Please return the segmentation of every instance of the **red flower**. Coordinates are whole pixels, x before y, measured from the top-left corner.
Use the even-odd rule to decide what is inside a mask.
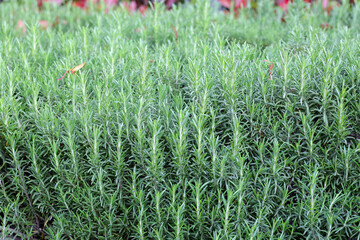
[[[48,21],[44,20],[40,20],[39,23],[39,25],[43,28],[41,29],[46,30],[49,26],[49,25]]]
[[[247,0],[234,0],[234,8],[236,10],[240,8],[248,6],[247,5]],[[233,0],[219,0],[219,1],[222,5],[223,6],[227,8],[231,8],[233,1]]]
[[[77,1],[72,3],[76,6],[82,8],[86,8],[87,6],[87,0],[79,0]]]
[[[25,34],[27,29],[25,24],[24,21],[20,20],[18,20],[17,25],[17,29],[21,30],[23,34]]]
[[[135,1],[131,1],[130,3],[126,2],[122,2],[122,3],[126,10],[130,13],[134,13],[136,11],[137,7],[137,5]]]
[[[147,11],[147,6],[143,5],[141,5],[138,9],[139,11],[142,15],[143,17],[145,14],[146,9]]]
[[[278,0],[277,3],[278,6],[283,9],[286,13],[288,12],[288,8],[289,0]]]
[[[176,1],[177,0],[167,0],[166,2],[166,6],[169,10],[172,6]]]
[[[328,8],[329,2],[328,0],[323,0],[322,3],[322,5],[324,9]]]

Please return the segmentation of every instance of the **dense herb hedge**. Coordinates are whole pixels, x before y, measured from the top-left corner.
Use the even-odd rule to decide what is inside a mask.
[[[281,20],[282,14],[273,12],[273,3],[258,1],[257,11],[242,9],[237,18],[215,11],[206,0],[198,5],[188,5],[168,11],[158,5],[144,16],[115,10],[106,15],[90,8],[88,12],[69,6],[59,8],[46,4],[40,14],[32,14],[37,4],[30,1],[22,5],[7,3],[0,6],[0,15],[9,20],[1,23],[0,40],[0,238],[15,236],[22,238],[77,239],[299,239],[357,239],[359,235],[360,70],[359,6],[342,5],[329,15],[323,12],[321,5],[311,7],[299,1],[291,6],[285,24]],[[59,80],[63,73],[83,62],[87,63],[82,69]],[[50,23],[46,28],[38,24],[40,20]]]

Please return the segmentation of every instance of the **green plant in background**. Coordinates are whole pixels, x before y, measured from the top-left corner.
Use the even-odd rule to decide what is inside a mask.
[[[29,0],[23,6],[10,1],[1,5],[0,14],[9,20],[1,22],[0,44],[0,238],[99,239],[266,239],[326,238],[352,239],[359,238],[359,192],[360,112],[359,97],[360,75],[359,6],[350,7],[346,3],[333,10],[331,15],[324,13],[320,4],[311,7],[302,1],[290,5],[285,23],[281,22],[282,13],[273,12],[273,2],[259,1],[256,12],[248,8],[241,8],[237,19],[234,14],[227,15],[212,8],[208,2],[165,10],[165,6],[158,4],[144,16],[115,9],[106,15],[90,6],[87,12],[69,5],[60,8],[46,3],[39,14],[33,14],[37,4]],[[64,72],[83,62],[87,64],[75,73],[58,80]],[[40,21],[51,23],[46,29]]]

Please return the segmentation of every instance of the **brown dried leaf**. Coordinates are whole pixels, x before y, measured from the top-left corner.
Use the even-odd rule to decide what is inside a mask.
[[[176,26],[172,26],[173,31],[174,31],[176,41],[178,37],[178,33],[176,28],[174,27]]]
[[[84,67],[86,63],[83,63],[69,70],[71,73],[72,74],[73,74],[77,71]]]

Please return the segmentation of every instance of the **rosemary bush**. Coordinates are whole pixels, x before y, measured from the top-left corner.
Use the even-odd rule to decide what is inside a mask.
[[[36,2],[26,1],[22,6],[9,1],[0,6],[1,23],[0,37],[0,240],[14,235],[24,239],[37,238],[60,239],[241,239],[358,239],[360,235],[359,179],[360,173],[360,12],[359,5],[351,7],[345,3],[327,15],[317,3],[311,7],[300,1],[291,5],[283,24],[279,8],[275,13],[272,1],[258,1],[256,13],[249,8],[241,9],[237,18],[219,12],[207,1],[166,11],[163,5],[158,4],[144,16],[116,9],[106,14],[90,6],[88,12],[66,5],[60,8],[47,3],[39,14],[35,14]],[[86,61],[86,67],[57,81],[65,71]],[[60,22],[44,30],[39,24],[39,19],[54,23],[56,15]],[[15,28],[19,18],[25,23],[26,31]],[[322,28],[322,23],[327,23],[332,27]]]

